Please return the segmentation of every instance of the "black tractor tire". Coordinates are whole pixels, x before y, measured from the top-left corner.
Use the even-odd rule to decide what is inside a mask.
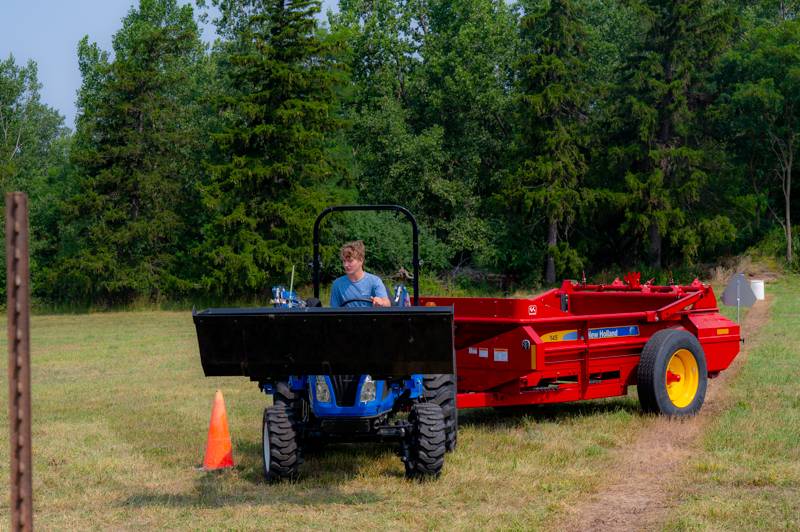
[[[446,439],[446,451],[451,452],[455,450],[457,444],[458,422],[458,414],[456,404],[456,394],[457,392],[455,376],[451,374],[432,374],[423,376],[424,396],[426,402],[436,404],[441,407],[444,418]]]
[[[292,391],[287,382],[277,382],[275,386],[275,391],[273,395],[273,405],[283,405],[286,407],[287,411],[291,413],[296,421],[303,419],[304,415],[303,410],[304,395],[301,393]]]
[[[299,395],[291,390],[287,382],[277,382],[275,385],[275,390],[273,396],[273,404],[276,405],[283,404],[291,411],[295,410],[299,403]]]
[[[301,453],[292,415],[285,405],[279,404],[265,409],[263,418],[262,445],[263,468],[266,479],[270,482],[274,482],[282,480],[294,480],[298,477],[299,467],[302,462]]]
[[[676,329],[667,329],[656,332],[646,343],[641,355],[637,373],[637,388],[642,411],[673,417],[683,417],[695,415],[703,405],[707,388],[708,376],[706,360],[703,349],[696,337],[687,331]],[[669,367],[677,368],[676,372],[668,376]],[[674,381],[676,373],[681,380]]]
[[[445,450],[445,436],[444,417],[441,409],[438,405],[431,403],[417,403],[412,406],[408,421],[412,424],[408,445],[408,455],[405,459],[405,474],[408,479],[425,479],[438,477],[444,464]]]

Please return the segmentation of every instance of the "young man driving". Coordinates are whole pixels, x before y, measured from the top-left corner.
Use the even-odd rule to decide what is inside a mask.
[[[390,303],[385,286],[379,277],[364,271],[363,266],[365,258],[365,248],[362,240],[345,243],[340,250],[340,255],[345,275],[335,280],[332,286],[330,301],[330,307],[367,307],[371,306],[380,307],[389,307]]]

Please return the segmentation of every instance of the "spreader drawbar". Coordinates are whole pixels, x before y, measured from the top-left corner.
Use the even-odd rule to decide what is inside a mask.
[[[205,376],[247,376],[254,381],[281,380],[293,375],[368,374],[377,379],[400,377],[416,374],[454,374],[453,307],[355,308],[351,309],[306,307],[298,309],[264,308],[242,309],[209,309],[193,314]]]

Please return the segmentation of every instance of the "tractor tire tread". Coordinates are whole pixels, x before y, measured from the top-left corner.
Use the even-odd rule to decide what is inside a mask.
[[[269,443],[269,464],[264,463],[264,471],[268,481],[273,482],[284,480],[293,480],[297,478],[299,466],[302,462],[300,451],[297,441],[297,437],[290,408],[284,404],[278,403],[266,409],[264,413],[265,432]],[[266,449],[262,453],[265,461],[267,460]]]
[[[457,444],[458,414],[456,406],[456,393],[457,393],[455,376],[451,374],[430,374],[423,376],[424,397],[427,402],[436,404],[441,407],[444,418],[446,441],[446,448],[447,452],[454,451]]]
[[[409,419],[413,426],[409,455],[406,461],[406,477],[414,479],[434,478],[439,476],[444,463],[444,458],[446,450],[444,417],[439,406],[432,403],[416,403],[412,408]]]

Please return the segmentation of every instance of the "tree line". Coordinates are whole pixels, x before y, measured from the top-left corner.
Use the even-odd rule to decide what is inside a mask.
[[[799,2],[729,0],[340,0],[337,11],[321,15],[318,0],[199,0],[195,7],[172,0],[142,0],[125,15],[108,51],[84,37],[76,46],[82,82],[78,92],[75,131],[68,129],[59,113],[40,101],[36,64],[18,65],[11,55],[0,63],[0,180],[5,190],[24,190],[30,195],[33,292],[41,301],[112,304],[210,295],[224,299],[261,296],[296,268],[298,283],[310,281],[310,234],[315,216],[328,205],[340,203],[394,203],[406,206],[420,219],[424,271],[442,276],[474,271],[496,274],[514,285],[553,284],[559,277],[640,266],[670,269],[740,253],[757,244],[797,268],[793,169],[800,142],[800,23],[796,19]],[[409,263],[408,229],[391,215],[335,215],[324,227],[323,268],[327,279],[339,273],[335,250],[344,239],[363,238],[368,246],[368,267],[387,273]],[[218,36],[212,46],[203,43],[197,23],[211,21]]]

